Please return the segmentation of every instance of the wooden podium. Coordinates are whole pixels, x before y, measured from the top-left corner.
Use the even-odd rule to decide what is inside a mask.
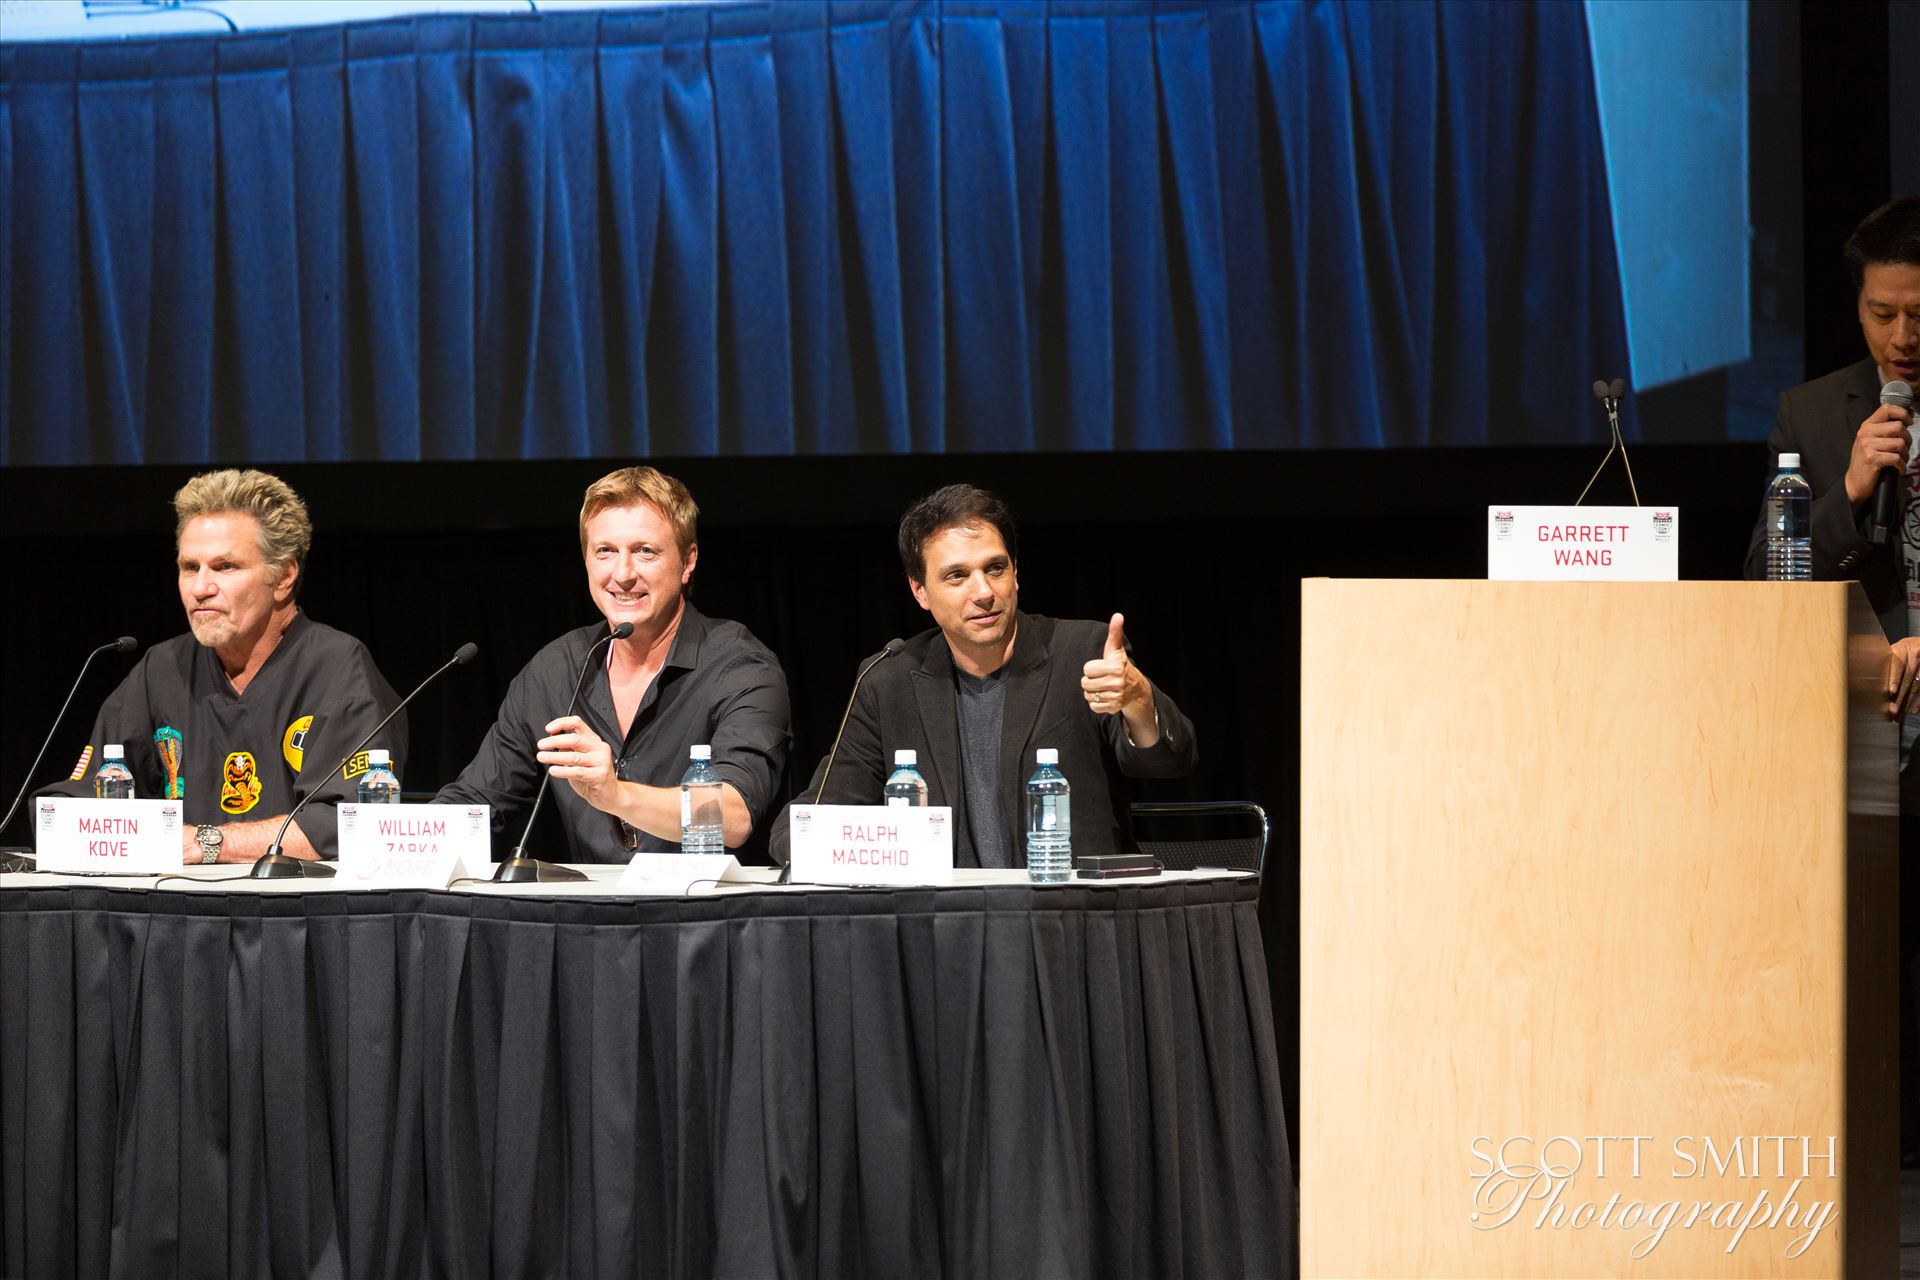
[[[1301,1264],[1306,1277],[1892,1277],[1897,1268],[1896,737],[1879,691],[1886,645],[1857,584],[1565,583],[1309,580],[1301,585]]]

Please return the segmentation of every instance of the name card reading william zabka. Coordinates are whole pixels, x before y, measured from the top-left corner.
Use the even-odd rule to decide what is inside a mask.
[[[1487,571],[1488,580],[1557,581],[1676,581],[1678,577],[1678,508],[1669,507],[1494,506],[1488,508]]]
[[[36,800],[36,852],[38,870],[108,875],[140,875],[178,872],[183,865],[182,802],[176,799],[141,800],[47,797]]]
[[[834,885],[950,885],[953,867],[952,809],[947,806],[885,806],[794,805],[790,817],[791,882]]]
[[[491,866],[489,805],[363,804],[348,802],[337,805],[338,865],[337,886],[344,888],[445,888],[455,876],[487,876]]]

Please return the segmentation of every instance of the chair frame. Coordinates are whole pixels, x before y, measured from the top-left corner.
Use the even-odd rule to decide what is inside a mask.
[[[1253,801],[1235,800],[1231,801],[1157,801],[1135,802],[1129,805],[1130,817],[1158,817],[1230,815],[1257,817],[1260,825],[1260,843],[1255,876],[1263,880],[1270,838],[1270,822],[1264,807]]]

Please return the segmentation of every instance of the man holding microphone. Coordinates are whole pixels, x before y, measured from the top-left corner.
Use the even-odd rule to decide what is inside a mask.
[[[1812,493],[1811,547],[1814,578],[1860,581],[1890,643],[1885,672],[1886,715],[1900,724],[1900,849],[1910,858],[1920,854],[1920,771],[1913,746],[1920,737],[1920,499],[1920,455],[1911,408],[1894,402],[1920,383],[1920,197],[1892,200],[1867,216],[1849,237],[1842,252],[1856,290],[1857,315],[1868,352],[1863,360],[1783,393],[1768,445],[1771,465],[1782,452],[1798,452]],[[1920,1022],[1915,1019],[1915,968],[1920,942],[1920,868],[1909,866],[1901,875],[1901,1132],[1903,1165],[1920,1157]],[[1884,542],[1875,539],[1874,491],[1885,473],[1894,476],[1899,500]],[[1748,579],[1765,576],[1765,507],[1745,559]]]

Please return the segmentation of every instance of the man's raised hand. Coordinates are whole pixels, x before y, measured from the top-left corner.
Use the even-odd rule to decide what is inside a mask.
[[[1111,618],[1101,657],[1085,664],[1081,683],[1087,704],[1096,714],[1119,714],[1151,706],[1151,688],[1143,674],[1132,663],[1126,652],[1123,636],[1124,616],[1116,612]]]

